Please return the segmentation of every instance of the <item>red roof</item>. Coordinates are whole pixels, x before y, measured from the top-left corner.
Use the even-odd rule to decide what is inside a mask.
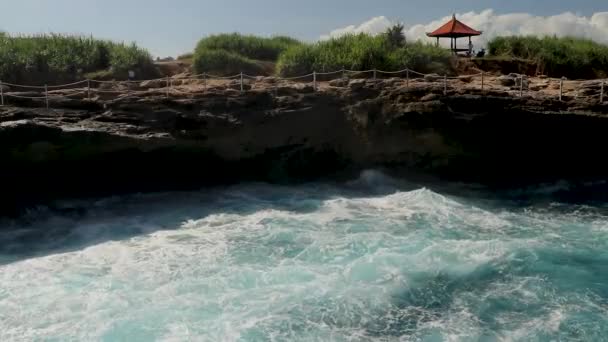
[[[482,32],[475,30],[456,19],[455,14],[451,20],[442,26],[438,29],[431,33],[427,33],[427,36],[432,37],[458,37],[477,36],[482,34]]]

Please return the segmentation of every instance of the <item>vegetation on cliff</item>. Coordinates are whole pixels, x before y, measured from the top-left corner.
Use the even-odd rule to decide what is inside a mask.
[[[404,40],[396,39],[394,35],[387,34],[375,36],[363,34],[345,36],[311,44],[293,46],[280,55],[277,65],[277,73],[282,76],[294,76],[308,73],[314,70],[319,72],[339,70],[343,68],[354,70],[366,70],[375,69],[393,71],[408,68],[425,73],[452,73],[450,52],[436,46],[420,42],[408,43]]]
[[[242,72],[255,75],[276,73],[281,76],[296,76],[310,73],[314,70],[321,72],[339,70],[343,68],[358,70],[378,69],[390,71],[409,68],[424,72],[451,73],[451,56],[446,50],[431,45],[418,42],[407,44],[400,25],[389,29],[385,34],[374,36],[363,34],[346,36],[309,44],[287,37],[264,38],[250,35],[230,34],[215,35],[202,39],[198,44],[194,53],[194,68],[197,73],[208,72],[223,75],[233,75]]]
[[[50,34],[27,36],[13,36],[3,33],[0,37],[0,79],[7,82],[18,83],[50,83],[71,81],[84,78],[86,73],[105,71],[113,76],[126,78],[128,70],[134,70],[141,78],[155,73],[153,61],[149,52],[133,44],[126,44],[105,40],[101,40],[91,37]]]
[[[511,36],[507,37],[497,37],[488,43],[489,53],[494,56],[513,58],[520,58],[532,61],[538,65],[538,72],[557,77],[565,76],[571,78],[599,78],[608,76],[608,46],[597,43],[591,40],[571,37],[560,38],[554,37],[519,36]]]
[[[193,64],[195,71],[199,73],[206,72],[210,72],[225,75],[238,74],[240,71],[251,74],[273,73],[273,66],[268,64],[275,62],[281,53],[293,46],[299,46],[301,43],[297,40],[289,37],[279,36],[268,38],[250,35],[244,35],[236,33],[230,34],[222,34],[214,35],[201,39],[198,43],[193,55]]]

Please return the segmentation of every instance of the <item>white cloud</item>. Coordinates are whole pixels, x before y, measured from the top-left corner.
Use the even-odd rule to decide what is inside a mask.
[[[485,46],[488,41],[497,36],[514,35],[555,35],[559,37],[570,36],[589,38],[601,43],[608,44],[608,12],[599,12],[587,17],[568,12],[552,16],[535,16],[525,13],[497,14],[491,9],[480,12],[470,12],[457,14],[458,19],[475,29],[483,31],[483,36],[473,38],[475,46]],[[353,25],[333,31],[321,37],[322,40],[350,33],[362,33],[377,34],[382,32],[395,23],[383,16],[371,19],[360,25]],[[432,42],[425,34],[434,30],[449,20],[452,16],[447,16],[426,24],[420,24],[406,27],[404,33],[409,41],[420,40]],[[444,39],[442,43],[449,45],[449,40]]]
[[[389,27],[393,25],[393,24],[390,20],[383,16],[378,16],[380,17],[375,17],[357,26],[353,25],[331,31],[328,35],[322,35],[320,39],[325,40],[335,37],[339,37],[348,34],[352,34],[365,33],[375,35],[383,32]]]

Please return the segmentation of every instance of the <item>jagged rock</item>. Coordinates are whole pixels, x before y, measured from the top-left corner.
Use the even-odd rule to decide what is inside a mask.
[[[461,82],[466,83],[471,83],[473,80],[473,76],[468,76],[468,75],[466,76],[461,76],[458,78]]]
[[[292,87],[299,93],[304,94],[313,93],[315,90],[312,84],[297,84]]]
[[[269,77],[260,77],[262,78],[258,81],[269,84],[273,84],[277,83],[277,78],[272,76],[267,76]]]
[[[594,89],[599,90],[601,89],[602,81],[600,80],[593,80],[589,81],[585,81],[580,83],[579,87],[583,89]]]
[[[237,80],[232,80],[228,85],[228,89],[239,90],[240,92],[241,88],[241,80],[239,79]],[[243,91],[252,89],[252,85],[250,80],[245,79],[242,83],[242,87]]]
[[[349,79],[347,78],[338,78],[340,79],[335,79],[330,81],[329,84],[330,86],[335,87],[345,87],[349,85]]]
[[[194,75],[190,72],[184,72],[172,76],[173,79],[185,79],[190,78]]]
[[[520,75],[520,77],[516,78],[515,81],[515,86],[518,90],[520,87],[523,81],[523,89],[528,89],[529,83],[528,77],[524,75]]]
[[[398,83],[404,82],[403,81],[403,80],[399,78],[393,77],[392,78],[384,79],[378,79],[377,81],[377,85],[380,87],[386,88],[393,87]]]
[[[516,79],[513,77],[506,75],[504,75],[499,77],[498,76],[497,80],[501,85],[507,87],[511,87],[515,85],[516,83]]]
[[[29,200],[40,195],[40,189],[45,189],[45,196],[77,196],[118,191],[148,191],[197,188],[209,184],[246,180],[279,181],[311,180],[334,172],[374,167],[396,166],[394,170],[419,171],[429,175],[475,183],[500,184],[506,180],[537,180],[549,177],[608,176],[608,162],[598,157],[604,154],[604,133],[608,128],[608,107],[589,100],[564,97],[564,101],[555,101],[555,93],[548,97],[521,97],[490,89],[482,95],[462,95],[451,92],[446,96],[440,95],[444,84],[414,83],[405,88],[401,79],[377,81],[383,89],[365,86],[362,90],[323,87],[314,95],[304,95],[314,91],[311,84],[281,82],[280,86],[241,93],[239,80],[232,82],[233,89],[212,88],[205,93],[194,93],[181,97],[173,93],[168,101],[159,90],[133,93],[120,101],[56,101],[51,112],[39,101],[11,99],[10,104],[23,107],[0,107],[0,157],[3,175],[9,175],[13,181],[4,184],[0,198],[0,210],[17,203],[16,198]],[[182,165],[189,166],[160,168],[156,165]],[[104,178],[104,183],[90,181]]]
[[[438,99],[441,97],[437,94],[435,94],[431,93],[424,96],[419,100],[424,102],[428,101],[433,101]]]
[[[354,79],[349,82],[348,85],[351,90],[358,90],[366,86],[367,80],[365,79]]]
[[[539,91],[543,89],[547,89],[549,86],[549,82],[547,81],[541,81],[541,82],[529,84],[528,89],[534,91]]]
[[[141,88],[163,88],[167,86],[167,80],[157,79],[159,80],[150,80],[141,82],[140,85]]]
[[[427,82],[434,82],[438,81],[443,78],[443,77],[437,74],[428,74],[424,76],[424,80]]]
[[[294,96],[300,94],[305,94],[312,93],[315,91],[312,85],[310,84],[297,84],[293,85],[281,85],[276,88],[276,92],[278,96]]]

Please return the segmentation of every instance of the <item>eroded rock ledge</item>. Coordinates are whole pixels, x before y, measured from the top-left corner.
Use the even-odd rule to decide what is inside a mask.
[[[242,93],[227,89],[188,94],[179,99],[167,100],[160,91],[142,91],[124,99],[107,102],[66,99],[54,103],[51,110],[35,107],[33,103],[23,102],[17,107],[1,107],[0,112],[0,174],[2,178],[2,207],[4,211],[55,198],[109,195],[123,192],[177,190],[238,181],[260,181],[285,182],[304,181],[367,168],[385,167],[398,174],[412,173],[429,175],[441,179],[504,186],[565,179],[583,181],[608,178],[606,151],[608,147],[608,103],[600,104],[572,98],[561,101],[532,91],[522,98],[506,91],[496,90],[484,91],[451,85],[445,95],[442,83],[413,82],[408,86],[401,80],[354,80],[335,87],[324,84],[317,93],[308,85],[268,87]]]

